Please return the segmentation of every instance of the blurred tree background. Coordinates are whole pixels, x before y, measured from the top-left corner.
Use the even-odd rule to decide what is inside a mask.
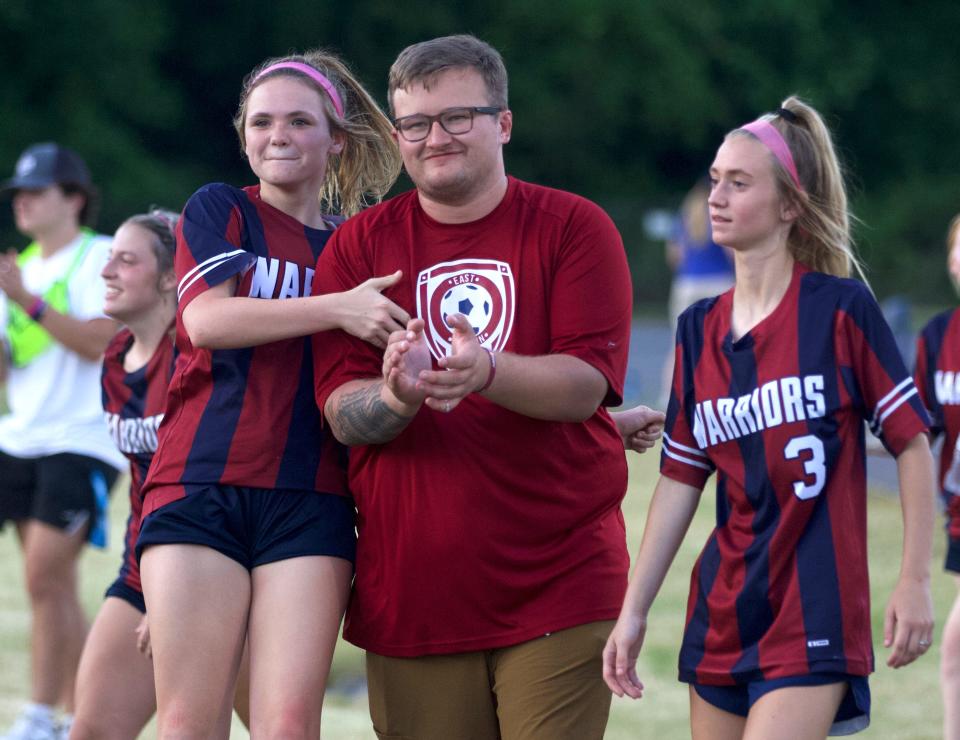
[[[507,150],[508,170],[517,176],[581,193],[606,206],[621,228],[632,265],[638,303],[663,302],[669,282],[661,244],[647,240],[642,218],[651,208],[675,208],[684,192],[708,166],[725,131],[773,108],[789,93],[800,93],[826,114],[849,170],[859,246],[878,294],[902,293],[930,304],[955,301],[944,271],[944,235],[949,218],[960,209],[960,70],[957,59],[960,2],[932,0],[923,3],[810,0],[494,0],[460,5],[379,0],[354,3],[157,0],[153,2],[0,0],[0,100],[0,176],[8,177],[19,152],[32,141],[57,140],[84,154],[105,197],[99,227],[108,233],[126,216],[156,203],[177,209],[201,183],[219,180],[241,185],[251,181],[230,124],[242,77],[266,57],[320,45],[341,52],[383,103],[387,71],[397,52],[409,43],[446,33],[473,32],[501,50],[510,71],[515,136]],[[0,210],[0,239],[4,245],[22,245],[5,204]]]

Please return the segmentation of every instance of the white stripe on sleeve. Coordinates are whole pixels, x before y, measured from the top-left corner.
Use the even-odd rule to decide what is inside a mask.
[[[239,254],[244,254],[246,250],[238,249],[233,251],[220,254],[203,261],[190,270],[183,278],[180,282],[178,289],[178,300],[182,299],[182,297],[193,284],[201,277]]]
[[[707,457],[706,453],[699,449],[687,446],[673,440],[669,435],[664,432],[663,434],[663,438],[668,445],[681,451],[705,458]]]
[[[664,454],[677,461],[685,464],[703,469],[709,472],[713,472],[713,467],[709,464],[685,457],[679,454],[672,452],[670,448],[665,446],[663,449]]]

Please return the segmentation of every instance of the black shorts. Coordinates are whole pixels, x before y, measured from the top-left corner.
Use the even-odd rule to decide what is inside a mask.
[[[956,573],[960,573],[960,538],[951,537],[948,532],[947,537],[947,546],[944,566],[945,570]]]
[[[722,710],[745,718],[754,703],[767,693],[780,688],[800,686],[816,686],[844,682],[848,683],[848,690],[835,716],[829,735],[849,735],[864,729],[869,725],[871,701],[868,677],[839,673],[816,673],[811,674],[756,681],[730,686],[718,686],[692,683],[693,688],[703,700]]]
[[[151,512],[142,522],[136,549],[138,561],[146,547],[163,544],[195,544],[210,547],[236,561],[249,570],[267,563],[303,556],[332,556],[354,562],[356,545],[355,512],[352,499],[339,495],[287,489],[265,489],[219,485],[184,485],[187,496],[172,501]]]
[[[64,453],[34,458],[20,458],[0,452],[0,525],[9,520],[17,522],[34,519],[71,534],[85,530],[91,543],[101,547],[106,547],[108,495],[118,476],[118,470],[98,459],[73,453]]]
[[[143,593],[118,578],[106,591],[104,597],[113,597],[121,599],[125,601],[142,613],[146,613],[145,603]]]

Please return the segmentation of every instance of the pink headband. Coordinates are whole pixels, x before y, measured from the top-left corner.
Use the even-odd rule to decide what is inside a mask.
[[[759,119],[740,127],[740,128],[751,133],[769,149],[788,172],[799,190],[804,191],[793,157],[785,140],[779,131],[768,120]]]
[[[292,61],[288,62],[280,62],[272,65],[263,70],[251,83],[252,85],[269,73],[281,69],[292,69],[308,76],[323,88],[326,92],[331,100],[338,115],[342,118],[344,117],[344,108],[340,97],[335,87],[330,80],[312,66],[299,62]]]

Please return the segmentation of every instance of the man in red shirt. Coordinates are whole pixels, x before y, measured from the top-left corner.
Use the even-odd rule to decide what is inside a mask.
[[[601,676],[601,652],[625,590],[628,565],[621,505],[628,476],[620,433],[605,407],[621,404],[630,328],[631,288],[622,242],[610,218],[595,204],[571,194],[526,183],[506,175],[502,149],[512,135],[506,71],[498,52],[472,36],[452,36],[416,44],[403,51],[390,71],[389,95],[400,152],[416,189],[359,214],[337,231],[318,261],[314,293],[340,290],[373,275],[402,269],[404,278],[383,293],[415,316],[406,331],[393,334],[385,354],[340,332],[326,332],[313,338],[317,401],[337,439],[350,445],[349,483],[358,509],[358,554],[354,588],[345,623],[345,638],[366,649],[372,720],[379,735],[421,738],[602,738],[611,701]],[[631,422],[636,429],[658,422],[658,415],[643,408]]]

